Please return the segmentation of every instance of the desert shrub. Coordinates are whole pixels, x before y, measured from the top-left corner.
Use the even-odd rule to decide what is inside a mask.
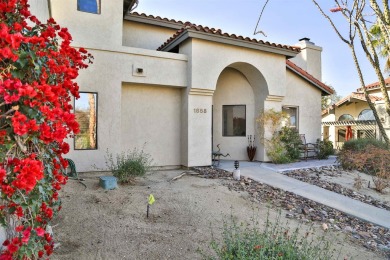
[[[352,169],[361,171],[371,175],[373,175],[373,181],[377,190],[381,192],[388,187],[390,187],[390,150],[377,147],[373,145],[367,145],[364,150],[351,150],[343,148],[339,155],[338,159],[343,168],[346,169],[352,170]]]
[[[385,142],[372,138],[363,138],[359,139],[352,139],[344,143],[342,151],[343,150],[350,150],[357,151],[366,149],[367,146],[370,145],[374,146],[379,148],[386,149],[388,148]]]
[[[108,168],[112,173],[116,177],[120,183],[129,183],[133,182],[135,177],[142,176],[148,171],[149,171],[153,161],[149,153],[145,153],[143,149],[140,150],[135,148],[131,151],[123,152],[114,156],[107,151],[106,157],[105,155],[107,169]]]
[[[283,142],[281,142],[279,135],[276,135],[266,142],[266,149],[267,155],[273,163],[280,164],[288,163],[292,161],[288,155],[287,150]]]
[[[300,139],[299,134],[295,129],[287,126],[282,126],[289,123],[288,114],[282,111],[277,111],[270,109],[261,112],[256,120],[258,124],[260,141],[265,147],[267,155],[273,163],[281,164],[282,163],[289,163],[299,159],[300,155],[299,146],[302,144]],[[270,138],[266,136],[266,129],[268,129],[269,133],[273,133],[272,137]]]
[[[295,161],[300,158],[300,150],[299,148],[302,144],[299,134],[295,129],[287,127],[282,127],[280,131],[276,132],[273,137],[265,142],[267,154],[273,163],[279,164],[288,163]]]
[[[318,159],[327,159],[329,156],[330,155],[334,154],[333,144],[332,141],[328,140],[324,140],[322,141],[318,139],[317,141],[318,149]]]
[[[295,128],[285,127],[283,127],[279,133],[281,142],[284,143],[284,146],[286,150],[288,156],[291,161],[294,161],[300,158],[300,147],[302,144],[302,142],[298,132]]]
[[[311,237],[312,229],[307,230],[306,235],[299,235],[299,230],[303,229],[299,226],[292,230],[281,223],[280,216],[272,223],[267,216],[265,223],[265,228],[263,232],[258,227],[257,222],[252,225],[238,225],[232,217],[231,223],[224,223],[224,227],[222,235],[222,241],[219,242],[214,239],[211,243],[211,248],[214,252],[214,256],[206,256],[207,259],[289,259],[293,260],[312,259],[333,259],[333,251],[329,242],[324,236],[317,238]]]

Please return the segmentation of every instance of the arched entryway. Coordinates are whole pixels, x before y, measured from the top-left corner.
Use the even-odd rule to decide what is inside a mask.
[[[256,119],[259,113],[264,107],[264,102],[268,94],[268,86],[263,76],[259,70],[250,64],[238,62],[240,63],[234,63],[228,66],[220,73],[213,97],[213,121],[212,134],[213,150],[217,150],[217,145],[220,144],[221,152],[231,154],[229,159],[240,160],[248,160],[247,152],[248,140],[249,136],[256,139],[255,144],[258,148],[255,160],[264,161],[264,149],[258,139]]]

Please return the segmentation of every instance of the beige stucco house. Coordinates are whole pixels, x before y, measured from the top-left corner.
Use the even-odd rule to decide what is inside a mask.
[[[313,142],[321,136],[321,96],[333,92],[330,88],[321,82],[321,48],[305,37],[295,46],[282,45],[225,33],[220,30],[190,23],[167,19],[155,16],[126,12],[130,1],[118,0],[102,1],[66,0],[31,0],[32,11],[42,20],[51,16],[61,25],[68,28],[74,39],[73,46],[86,48],[94,57],[94,64],[87,70],[81,72],[77,80],[80,86],[81,98],[75,102],[76,114],[90,137],[76,136],[76,140],[69,139],[72,150],[67,156],[75,161],[79,171],[93,170],[92,165],[104,169],[106,149],[114,153],[142,147],[153,157],[156,166],[167,167],[212,165],[211,151],[219,144],[223,152],[230,153],[231,159],[246,160],[247,135],[257,135],[255,119],[262,109],[287,110],[291,116],[291,122],[301,133],[305,134],[308,142]],[[261,161],[267,160],[263,145],[257,143],[258,150],[255,159]],[[96,118],[91,131],[91,115]]]
[[[373,138],[382,139],[379,131],[372,111],[368,105],[367,101],[362,89],[360,88],[343,98],[335,104],[331,106],[327,109],[322,111],[322,124],[323,138],[332,141],[334,144],[335,148],[340,149],[346,140],[347,127],[350,127],[352,131],[352,138]],[[379,87],[379,81],[366,86],[366,88],[371,100],[375,105],[388,136],[390,135],[390,119],[385,110],[383,96]],[[390,77],[385,80],[388,90],[389,95],[390,93]]]

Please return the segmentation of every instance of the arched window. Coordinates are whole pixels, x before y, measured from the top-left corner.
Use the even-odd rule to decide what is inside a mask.
[[[372,110],[370,109],[366,109],[362,110],[358,117],[358,120],[375,120],[375,118]]]
[[[78,0],[77,3],[77,7],[79,11],[87,12],[89,13],[100,14],[100,0]]]
[[[344,114],[340,116],[338,120],[339,121],[349,121],[354,120],[353,116],[349,114]]]

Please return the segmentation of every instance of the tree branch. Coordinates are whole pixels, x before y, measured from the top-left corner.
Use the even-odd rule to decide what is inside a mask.
[[[329,21],[332,27],[335,31],[341,40],[347,44],[350,45],[350,42],[343,37],[333,22],[329,16],[325,14],[325,13],[317,2],[316,0],[312,0],[313,2],[317,7],[320,11],[323,16]]]

